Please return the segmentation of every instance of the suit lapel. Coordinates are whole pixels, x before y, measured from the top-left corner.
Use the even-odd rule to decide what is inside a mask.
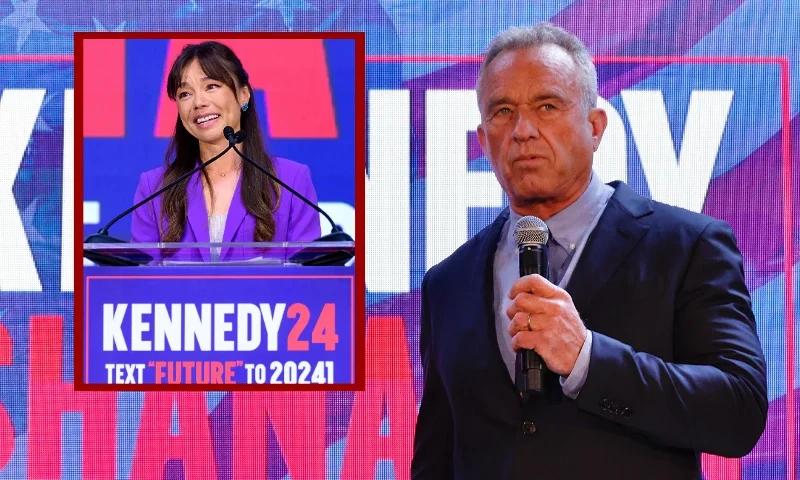
[[[571,296],[578,312],[583,316],[595,295],[611,277],[623,261],[639,242],[649,228],[638,219],[652,212],[652,207],[649,200],[638,195],[622,182],[612,182],[615,191],[586,245],[567,287],[567,291]]]
[[[209,243],[209,234],[208,215],[203,194],[202,183],[200,176],[200,172],[196,172],[190,179],[187,185],[188,221],[189,226],[192,230],[195,240],[199,243]],[[209,249],[205,248],[200,248],[199,250],[202,257],[205,262],[209,261]]]
[[[504,225],[509,217],[509,209],[505,208],[485,232],[479,246],[478,254],[476,260],[476,277],[482,278],[482,293],[481,291],[483,314],[479,317],[487,319],[484,326],[484,330],[489,347],[494,371],[505,379],[509,389],[516,394],[515,384],[509,376],[505,363],[502,358],[497,340],[495,312],[494,305],[494,258]]]
[[[241,191],[242,175],[240,170],[240,173],[227,215],[223,238],[223,242],[232,242],[235,234],[240,227],[245,217],[246,209],[242,201],[240,191]],[[224,259],[229,248],[222,248],[220,254],[220,258]],[[252,239],[241,239],[241,241],[252,241]]]

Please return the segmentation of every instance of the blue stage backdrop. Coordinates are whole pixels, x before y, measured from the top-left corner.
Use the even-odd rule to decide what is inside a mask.
[[[494,34],[510,26],[549,20],[582,37],[598,60],[601,102],[611,121],[595,166],[604,180],[623,179],[642,194],[726,220],[737,234],[768,366],[770,408],[766,433],[753,452],[740,461],[703,457],[707,479],[795,479],[798,456],[796,378],[797,247],[800,123],[800,9],[794,1],[753,0],[617,2],[595,0],[487,1],[343,0],[174,0],[132,2],[15,0],[0,2],[0,404],[0,479],[46,478],[293,479],[407,479],[421,380],[419,357],[419,287],[424,271],[492,220],[506,203],[473,133],[478,120],[474,91],[478,57]],[[264,394],[75,393],[72,389],[72,238],[97,228],[72,233],[73,31],[364,31],[367,39],[368,160],[366,198],[367,355],[365,391],[352,393]],[[86,201],[98,202],[101,219],[129,204],[138,172],[161,163],[165,141],[157,137],[154,123],[167,46],[130,44],[131,51],[141,48],[141,58],[126,56],[125,137],[94,136],[86,141],[99,156],[88,167]],[[331,139],[272,137],[270,151],[310,164],[322,202],[352,202],[352,183],[337,186],[339,166],[329,158]],[[335,93],[347,83],[337,76],[336,46],[326,42],[326,63]],[[339,138],[347,137],[346,103],[335,103]]]

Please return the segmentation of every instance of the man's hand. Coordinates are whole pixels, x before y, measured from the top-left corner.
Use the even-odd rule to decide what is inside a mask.
[[[545,279],[539,275],[528,275],[519,279],[513,284],[508,296],[512,301],[506,312],[511,321],[508,333],[513,337],[512,344],[515,351],[522,349],[534,350],[540,355],[550,371],[565,377],[571,373],[586,338],[586,329],[568,293]]]

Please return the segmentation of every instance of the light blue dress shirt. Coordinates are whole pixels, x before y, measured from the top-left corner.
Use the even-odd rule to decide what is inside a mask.
[[[545,221],[550,231],[551,238],[549,242],[550,268],[549,280],[564,290],[579,259],[588,238],[598,221],[614,191],[613,187],[603,184],[597,175],[593,172],[589,185],[582,195],[572,204]],[[511,301],[507,296],[513,283],[519,278],[519,266],[518,251],[513,236],[514,227],[521,216],[511,209],[509,219],[504,225],[494,260],[494,301],[496,333],[500,351],[512,380],[515,376],[515,364],[516,354],[512,347],[512,338],[507,331],[511,321],[505,313]],[[587,377],[591,351],[592,337],[591,331],[587,330],[586,338],[572,372],[568,377],[560,379],[564,394],[572,399],[576,398]]]

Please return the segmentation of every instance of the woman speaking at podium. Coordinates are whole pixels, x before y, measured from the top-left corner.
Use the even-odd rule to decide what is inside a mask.
[[[132,225],[132,242],[290,242],[311,241],[320,237],[321,229],[317,211],[246,161],[231,149],[223,156],[133,212]],[[221,152],[230,144],[223,131],[229,125],[236,132],[247,132],[239,150],[316,205],[317,199],[308,167],[286,159],[269,156],[265,150],[252,88],[240,60],[229,47],[218,42],[208,41],[194,45],[187,45],[172,65],[167,82],[167,94],[177,105],[178,113],[174,133],[166,153],[165,166],[141,174],[134,202],[138,202]],[[204,260],[216,261],[236,258],[233,249],[200,250]]]

